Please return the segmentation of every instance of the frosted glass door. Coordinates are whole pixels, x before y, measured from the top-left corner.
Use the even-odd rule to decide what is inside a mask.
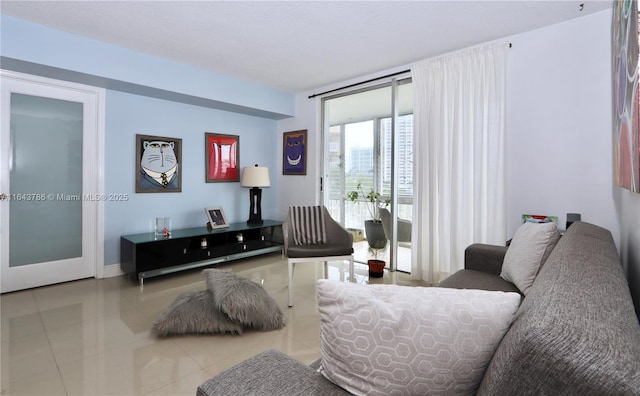
[[[90,154],[95,147],[97,100],[93,94],[50,84],[11,78],[2,74],[2,129],[0,149],[0,218],[1,293],[95,276],[96,270],[96,201],[86,199],[95,193],[95,157]]]
[[[80,103],[13,93],[11,97],[11,122],[10,198],[9,267],[82,257],[82,163],[83,107]]]

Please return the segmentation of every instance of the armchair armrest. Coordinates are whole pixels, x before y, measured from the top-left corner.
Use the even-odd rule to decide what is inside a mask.
[[[484,272],[496,275],[500,275],[503,261],[508,247],[502,246],[476,243],[469,246],[465,249],[465,269],[470,269]]]
[[[338,245],[342,245],[351,247],[353,244],[353,235],[349,232],[331,217],[326,207],[323,207],[323,210],[325,218],[325,223],[327,235],[327,244]]]

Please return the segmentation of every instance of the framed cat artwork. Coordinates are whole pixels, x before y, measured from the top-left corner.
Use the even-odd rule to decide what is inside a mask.
[[[181,159],[182,139],[136,134],[136,193],[148,193],[181,192]]]
[[[298,131],[287,132],[283,133],[283,156],[282,175],[306,175],[307,151],[307,130],[300,130]]]

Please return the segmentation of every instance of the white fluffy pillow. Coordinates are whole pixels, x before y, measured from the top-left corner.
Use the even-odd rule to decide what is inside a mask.
[[[517,230],[505,255],[500,276],[504,279],[512,283],[525,295],[533,283],[540,269],[555,246],[561,236],[556,226],[556,222],[540,223],[525,222]]]
[[[496,347],[510,326],[521,299],[518,293],[457,289],[413,287],[390,285],[364,285],[318,280],[318,300],[321,322],[321,359],[323,374],[330,380],[351,393],[373,395],[406,394],[475,394]]]

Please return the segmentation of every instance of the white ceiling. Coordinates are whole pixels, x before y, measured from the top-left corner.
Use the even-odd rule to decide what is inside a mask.
[[[541,1],[426,1],[145,1],[28,1],[0,0],[0,12],[14,17],[235,77],[292,92],[306,91],[389,69],[444,53],[524,32],[611,8],[613,1],[573,0]]]

